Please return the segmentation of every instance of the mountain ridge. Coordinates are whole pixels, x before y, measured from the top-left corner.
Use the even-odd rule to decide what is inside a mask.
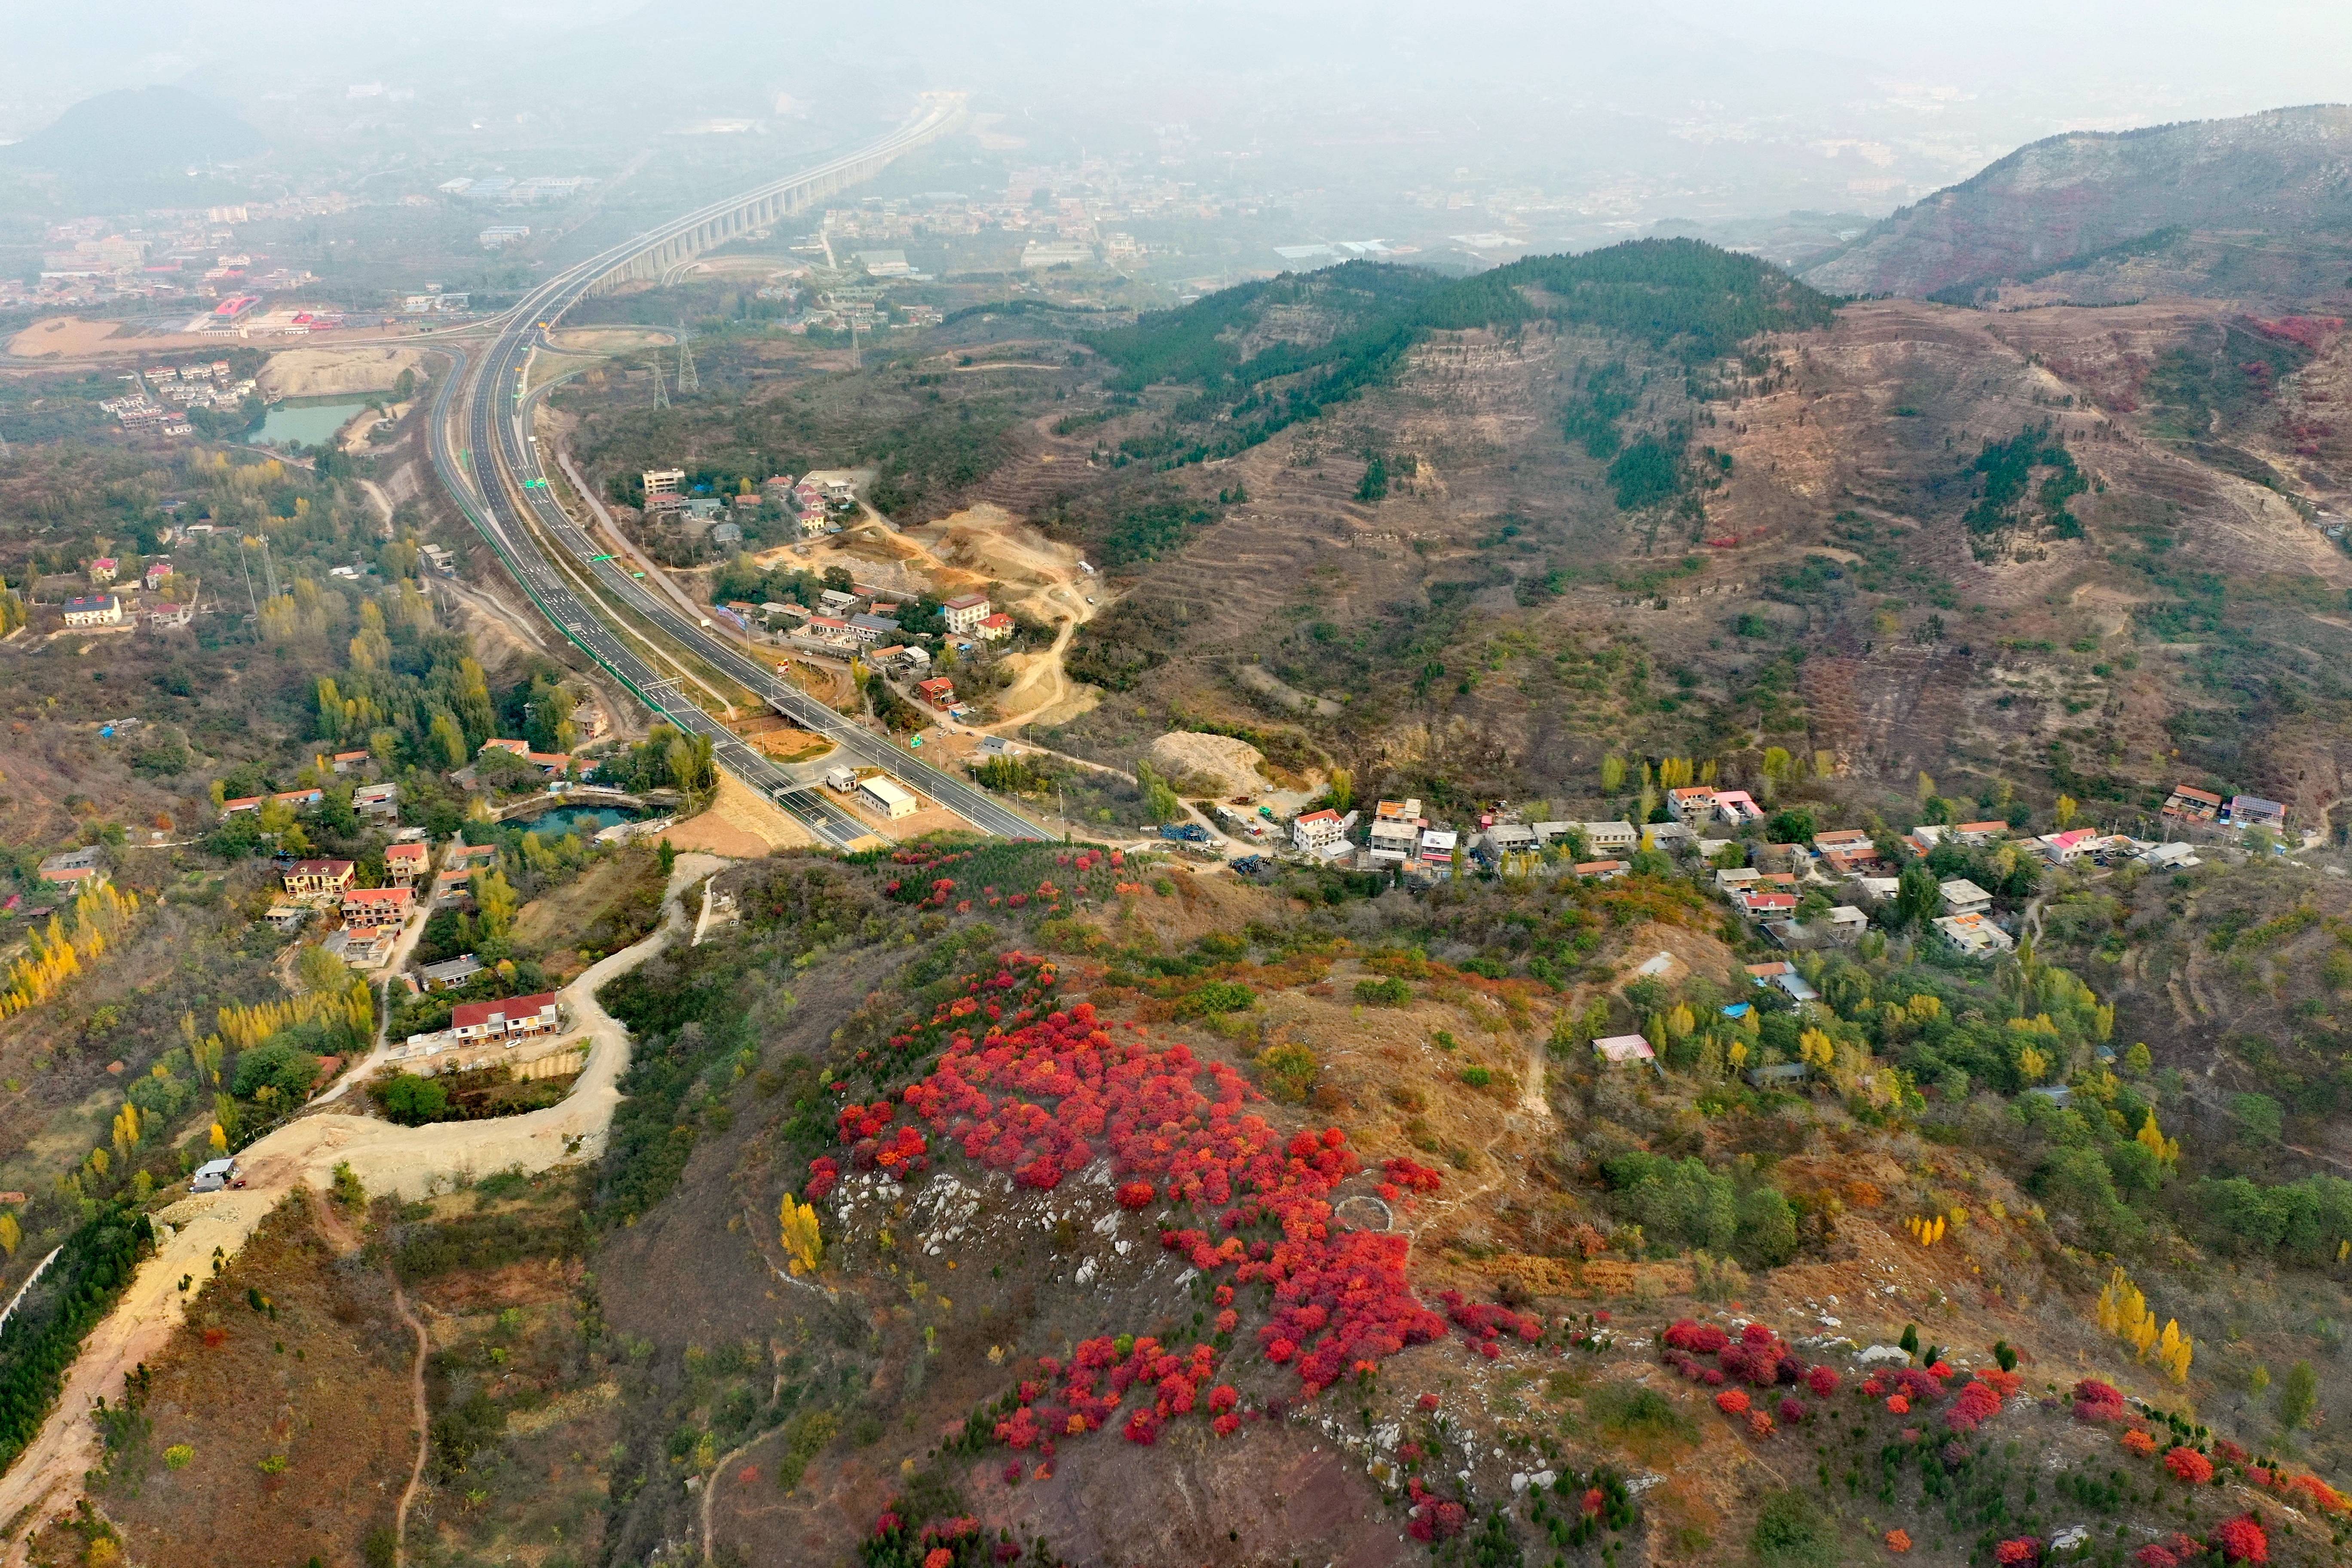
[[[1799,270],[1801,279],[1833,294],[1925,297],[2011,279],[2172,227],[2309,233],[2352,226],[2352,106],[2316,103],[2225,120],[2184,121],[2117,132],[2069,132],[2028,144],[1959,183],[1895,213],[1844,247]]]

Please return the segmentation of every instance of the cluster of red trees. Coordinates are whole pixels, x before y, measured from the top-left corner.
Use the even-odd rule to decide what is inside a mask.
[[[1460,1502],[1444,1498],[1424,1488],[1417,1477],[1407,1482],[1410,1505],[1407,1529],[1415,1540],[1433,1544],[1451,1538],[1465,1529],[1468,1519],[1467,1510]]]
[[[1386,1201],[1393,1204],[1404,1199],[1407,1194],[1425,1194],[1437,1192],[1442,1185],[1442,1176],[1435,1170],[1421,1165],[1409,1158],[1393,1157],[1382,1162],[1383,1181],[1378,1186],[1379,1194]]]
[[[1154,1338],[1091,1338],[1077,1345],[1067,1366],[1050,1355],[1037,1362],[1039,1375],[1018,1385],[1016,1410],[995,1425],[994,1436],[1019,1451],[1034,1447],[1050,1458],[1056,1436],[1074,1436],[1108,1426],[1131,1394],[1149,1393],[1151,1403],[1129,1408],[1122,1430],[1130,1442],[1150,1446],[1168,1419],[1192,1412],[1205,1399],[1215,1432],[1228,1436],[1240,1426],[1239,1392],[1226,1383],[1211,1385],[1219,1354],[1215,1345],[1200,1342],[1183,1355],[1166,1349]]]
[[[2313,353],[2321,353],[2329,338],[2343,329],[2342,318],[2292,315],[2274,321],[2250,319],[2250,325],[2261,335],[2278,341],[2292,342]]]
[[[920,1172],[928,1167],[929,1142],[918,1129],[906,1125],[891,1128],[898,1108],[887,1100],[863,1105],[854,1103],[841,1108],[837,1114],[837,1131],[841,1141],[850,1148],[851,1163],[857,1169],[881,1168],[898,1180]],[[831,1190],[839,1169],[828,1157],[812,1163],[812,1176],[805,1194],[813,1201]],[[819,1191],[817,1165],[833,1167]]]
[[[1664,1331],[1663,1361],[1686,1380],[1721,1389],[1714,1403],[1727,1415],[1746,1418],[1757,1436],[1769,1436],[1776,1425],[1792,1425],[1808,1417],[1811,1409],[1792,1392],[1800,1385],[1824,1402],[1836,1394],[1843,1384],[1837,1370],[1825,1364],[1808,1365],[1764,1323],[1746,1324],[1737,1340],[1715,1324],[1683,1318]],[[1857,1389],[1863,1398],[1885,1400],[1896,1415],[1940,1404],[1956,1372],[1941,1361],[1927,1368],[1906,1367],[1869,1377]],[[1944,1418],[1955,1434],[1972,1431],[2018,1393],[2021,1381],[2013,1373],[1990,1368],[1974,1374]],[[1759,1389],[1780,1387],[1790,1389],[1769,1412],[1738,1384]]]
[[[2209,1560],[2211,1552],[2218,1550],[2227,1563],[2268,1563],[2268,1536],[2260,1521],[2249,1513],[2221,1521],[2203,1542],[2178,1531],[2161,1541],[2144,1545],[2133,1553],[2133,1561],[2142,1568],[2186,1568]]]
[[[2120,1390],[2102,1381],[2088,1378],[2078,1381],[2071,1393],[2073,1412],[2075,1419],[2092,1424],[2123,1420],[2128,1414]]]
[[[1501,1340],[1506,1331],[1515,1333],[1520,1341],[1532,1343],[1540,1339],[1544,1325],[1535,1317],[1518,1314],[1498,1304],[1467,1302],[1460,1292],[1449,1289],[1440,1294],[1449,1320],[1464,1332],[1465,1342],[1490,1360],[1499,1358]]]

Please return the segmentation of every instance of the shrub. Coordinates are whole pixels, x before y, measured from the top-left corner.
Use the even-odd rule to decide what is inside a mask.
[[[1483,1067],[1466,1066],[1460,1070],[1459,1078],[1463,1083],[1473,1088],[1486,1088],[1493,1082],[1493,1072]]]
[[[163,1457],[167,1468],[173,1470],[184,1468],[193,1459],[194,1451],[192,1446],[185,1444],[175,1444],[166,1448]]]
[[[1354,988],[1355,998],[1360,1004],[1383,1006],[1404,1006],[1413,999],[1411,988],[1403,980],[1391,976],[1380,979],[1367,979],[1357,982]]]
[[[447,1111],[447,1089],[436,1080],[404,1071],[386,1082],[376,1095],[389,1118],[399,1124],[415,1126],[437,1121]]]
[[[2164,1455],[2165,1467],[2174,1477],[2189,1485],[2202,1485],[2210,1481],[2214,1474],[2214,1466],[2206,1456],[2186,1446],[2177,1446]]]
[[[1750,1536],[1750,1549],[1757,1561],[1767,1568],[1827,1568],[1839,1555],[1835,1531],[1811,1500],[1798,1491],[1783,1489],[1769,1494],[1760,1509]]]
[[[1174,1012],[1181,1017],[1194,1017],[1244,1011],[1255,1005],[1257,1000],[1256,993],[1250,986],[1232,982],[1212,981],[1191,992],[1177,1002]]]
[[[1284,1103],[1303,1104],[1319,1074],[1319,1064],[1307,1047],[1292,1042],[1273,1046],[1260,1055],[1256,1063],[1260,1079],[1269,1098]]]

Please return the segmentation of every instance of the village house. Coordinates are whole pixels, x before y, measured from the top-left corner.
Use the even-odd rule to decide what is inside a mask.
[[[1750,890],[1734,896],[1736,900],[1750,920],[1759,921],[1793,917],[1799,900],[1796,894],[1779,891]]]
[[[424,990],[429,992],[450,989],[463,984],[485,972],[485,968],[475,953],[467,952],[439,963],[419,966],[417,975]]]
[[[1370,860],[1377,866],[1402,864],[1414,857],[1422,824],[1420,800],[1416,797],[1400,801],[1379,801],[1369,830]]]
[[[283,889],[289,895],[299,897],[340,896],[352,889],[356,868],[350,860],[320,858],[299,860],[285,868],[281,875]]]
[[[883,642],[900,634],[900,623],[893,617],[872,614],[861,614],[850,617],[847,624],[851,633],[859,643],[871,645]]]
[[[1637,1034],[1597,1037],[1592,1041],[1592,1048],[1597,1058],[1611,1065],[1654,1063],[1656,1054],[1647,1039]]]
[[[2217,821],[2223,808],[2223,800],[2220,795],[2182,784],[2174,788],[2162,808],[2163,816],[2192,823],[2212,823]]]
[[[1612,858],[1576,863],[1571,866],[1572,874],[1582,878],[1600,880],[1614,879],[1630,872],[1630,862]]]
[[[101,851],[95,845],[54,854],[40,861],[37,879],[46,885],[73,890],[107,882],[109,877],[102,862]]]
[[[1946,913],[1954,915],[1982,914],[1989,911],[1991,904],[1991,896],[1972,881],[1966,879],[1954,879],[1941,883],[1938,889]]]
[[[425,873],[430,864],[430,847],[422,840],[393,843],[385,848],[383,857],[387,879],[395,885],[408,885]]]
[[[1714,873],[1713,881],[1718,891],[1735,895],[1745,891],[1762,880],[1764,874],[1760,869],[1749,867],[1718,868]]]
[[[1736,826],[1763,820],[1766,814],[1746,791],[1719,791],[1715,793],[1713,803],[1717,818],[1723,823]]]
[[[2007,837],[2010,831],[2008,822],[1994,819],[1957,825],[1952,830],[1953,834],[1962,844],[1971,847],[1982,847],[1998,842]]]
[[[395,784],[385,782],[358,786],[353,792],[352,804],[357,814],[373,821],[386,822],[396,820],[398,814],[397,803],[398,787]]]
[[[919,681],[915,689],[918,695],[926,702],[936,708],[945,709],[955,704],[955,694],[952,680],[946,677],[937,677]]]
[[[949,632],[969,634],[976,631],[991,613],[990,602],[985,595],[973,594],[962,595],[946,602],[941,605],[941,616]]]
[[[1639,845],[1639,832],[1630,822],[1620,819],[1612,821],[1585,821],[1581,826],[1588,848],[1596,854],[1631,854]]]
[[[1672,789],[1666,793],[1666,805],[1675,819],[1688,826],[1711,820],[1716,813],[1717,792],[1709,786],[1689,786]]]
[[[405,921],[414,906],[414,893],[408,886],[379,889],[352,889],[342,894],[341,908],[346,928],[367,930],[396,929]]]
[[[2094,828],[2079,828],[2043,836],[2034,841],[2036,848],[2053,864],[2063,866],[2095,851],[2105,837]]]
[[[103,584],[114,582],[119,574],[120,563],[116,558],[109,556],[97,558],[90,562],[88,568],[88,575],[93,584]]]
[[[554,993],[540,993],[526,996],[458,1004],[451,1013],[450,1033],[458,1044],[500,1043],[512,1044],[523,1038],[560,1032],[562,1023]]]
[[[2014,948],[2014,941],[1983,914],[1966,914],[1938,918],[1932,922],[1961,952],[1972,955],[2008,952]]]
[[[1001,612],[988,616],[978,624],[974,634],[983,641],[995,642],[1010,639],[1015,628],[1013,619],[1009,615]]]
[[[124,616],[120,598],[111,594],[71,597],[61,606],[65,626],[76,628],[120,624]]]
[[[1812,840],[1813,848],[1826,855],[1832,852],[1851,853],[1866,848],[1874,849],[1874,840],[1865,829],[1848,828],[1824,831],[1815,834]]]
[[[1291,826],[1293,846],[1304,853],[1327,858],[1346,847],[1348,828],[1354,819],[1353,813],[1343,818],[1336,810],[1327,808],[1297,816]]]
[[[462,907],[471,903],[471,870],[461,867],[442,870],[434,877],[430,904],[436,909]]]
[[[339,775],[364,770],[370,762],[370,754],[365,749],[334,753],[331,761],[332,772]]]
[[[1790,963],[1776,962],[1747,965],[1746,969],[1756,984],[1776,988],[1800,1003],[1817,1001],[1820,995]]]
[[[2231,826],[2242,828],[2262,827],[2274,832],[2284,828],[2288,810],[2283,804],[2246,795],[2232,796],[2228,806],[2228,819]]]
[[[149,564],[142,574],[142,584],[146,592],[153,593],[159,590],[164,581],[173,574],[173,562],[168,558],[159,558]]]
[[[1420,859],[1423,868],[1450,870],[1458,837],[1454,831],[1431,828],[1423,831],[1420,838]]]
[[[1675,851],[1696,845],[1698,836],[1693,829],[1678,822],[1647,824],[1643,830],[1644,847],[1662,851]]]
[[[1496,823],[1484,831],[1481,858],[1491,866],[1506,865],[1510,858],[1531,855],[1539,847],[1533,828],[1516,823]]]
[[[263,804],[263,796],[257,795],[224,800],[221,810],[223,817],[247,812],[258,812]]]
[[[298,810],[316,807],[323,802],[323,790],[316,786],[276,793],[271,798],[275,803],[289,805]]]

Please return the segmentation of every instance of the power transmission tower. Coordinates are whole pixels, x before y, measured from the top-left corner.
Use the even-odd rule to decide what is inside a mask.
[[[274,600],[280,596],[278,584],[274,572],[274,565],[267,537],[263,536],[258,539],[265,573],[265,581],[268,595]]]
[[[690,348],[690,334],[685,323],[680,321],[679,363],[677,374],[677,390],[681,395],[698,392],[698,379]]]
[[[669,399],[666,391],[658,358],[649,362],[653,378],[653,408],[665,409],[670,406]]]

